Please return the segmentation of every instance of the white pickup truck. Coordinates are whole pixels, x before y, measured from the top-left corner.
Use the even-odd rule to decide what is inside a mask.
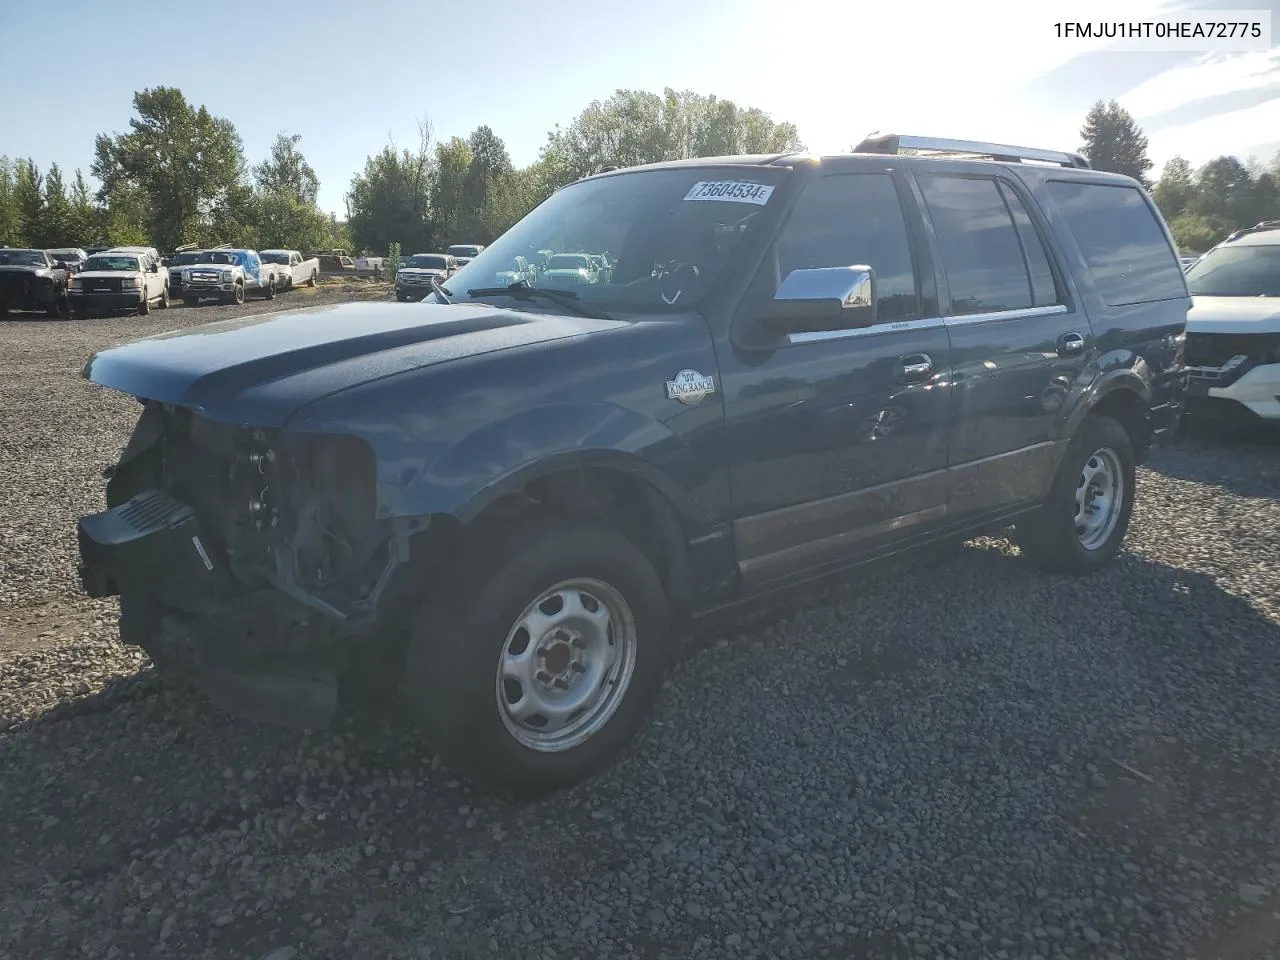
[[[286,270],[278,264],[263,262],[256,251],[244,249],[214,249],[203,251],[195,264],[182,268],[182,293],[186,306],[194,306],[203,298],[217,299],[225,303],[243,303],[249,294],[256,293],[267,299],[273,299],[278,291],[287,287]]]
[[[264,264],[273,264],[280,268],[283,273],[283,283],[282,290],[291,290],[295,286],[305,285],[312,287],[316,286],[320,268],[318,259],[314,257],[306,258],[297,250],[267,249],[258,252]]]

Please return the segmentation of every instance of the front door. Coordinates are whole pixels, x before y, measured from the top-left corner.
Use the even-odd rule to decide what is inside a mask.
[[[918,174],[917,179],[936,244],[936,254],[945,282],[943,308],[952,349],[949,510],[954,520],[967,521],[1039,500],[1047,493],[1065,442],[1065,411],[1071,410],[1073,395],[1084,387],[1080,377],[1094,340],[1084,309],[1066,294],[1066,286],[1043,238],[1048,234],[1021,186],[1009,178],[985,171],[981,174]]]
[[[736,549],[744,582],[749,590],[809,576],[922,531],[946,514],[948,334],[936,311],[928,256],[919,243],[920,229],[906,180],[886,166],[863,161],[811,180],[803,190],[737,313],[735,324],[748,323],[752,304],[771,297],[792,269],[870,265],[877,277],[877,324],[867,328],[790,334],[771,348],[751,350],[724,344],[719,358],[724,395]]]

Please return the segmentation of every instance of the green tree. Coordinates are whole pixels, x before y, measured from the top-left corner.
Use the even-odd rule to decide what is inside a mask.
[[[44,209],[42,225],[42,235],[37,241],[43,248],[69,246],[76,242],[71,206],[60,169],[56,163],[51,165],[44,182]]]
[[[497,234],[493,224],[491,203],[507,186],[513,170],[504,142],[487,125],[474,129],[467,142],[469,161],[463,184],[463,207],[458,236],[452,239],[456,242],[490,243]]]
[[[103,221],[99,238],[103,242],[114,246],[133,245],[149,245],[149,225],[153,216],[146,196],[140,188],[124,182],[119,182],[107,188],[103,205]]]
[[[775,121],[758,109],[739,107],[730,101],[667,88],[661,95],[643,91],[617,90],[608,100],[592,102],[568,127],[551,131],[541,156],[554,187],[612,166],[628,166],[665,160],[739,152],[764,153],[798,151],[804,149],[793,124]]]
[[[417,151],[398,150],[391,143],[377,154],[367,158],[364,170],[354,177],[346,197],[348,209],[348,224],[354,247],[382,252],[394,241],[414,251],[433,249],[438,238],[436,226],[428,215],[432,186],[432,157],[429,128],[424,122],[420,127],[420,141]]]
[[[1273,220],[1280,219],[1280,178],[1269,170],[1260,174],[1257,178],[1254,185],[1254,215],[1260,220]]]
[[[44,211],[43,177],[31,159],[17,161],[14,194],[19,217],[19,237],[22,243],[28,245],[38,245],[45,232]]]
[[[130,120],[130,132],[114,135],[101,134],[96,139],[93,172],[102,182],[101,198],[105,200],[118,185],[124,184],[144,191],[148,198],[148,226],[155,244],[168,250],[188,240],[203,242],[217,230],[226,231],[228,222],[239,222],[238,204],[245,181],[245,165],[241,140],[230,120],[214,116],[204,107],[192,106],[176,87],[154,87],[135,93],[133,101],[137,117]]]
[[[16,180],[17,176],[16,165],[7,156],[0,156],[0,245],[18,246],[22,243],[21,230],[21,215],[16,192]]]
[[[447,243],[459,238],[463,229],[466,205],[466,179],[471,166],[471,151],[467,141],[456,136],[445,142],[437,143],[435,150],[435,174],[431,196],[432,217],[440,237]]]
[[[1114,100],[1108,103],[1098,100],[1088,114],[1080,133],[1084,143],[1080,150],[1094,168],[1130,176],[1149,186],[1146,173],[1153,166],[1147,155],[1148,142],[1131,115]]]
[[[283,191],[260,191],[256,193],[253,203],[256,222],[257,243],[264,248],[315,250],[330,247],[331,220],[313,204],[307,204]]]
[[[71,233],[74,239],[70,242],[81,246],[98,243],[104,240],[103,211],[96,207],[82,172],[77,168],[69,197]]]
[[[1192,169],[1188,161],[1179,156],[1175,156],[1166,163],[1153,190],[1153,198],[1166,220],[1171,220],[1184,212],[1195,194],[1195,188]]]
[[[1229,156],[1222,156],[1210,161],[1198,170],[1196,181],[1196,193],[1188,207],[1188,211],[1221,225],[1225,229],[1250,225],[1259,220],[1255,208],[1255,185],[1249,171],[1239,159]]]
[[[302,206],[315,206],[319,187],[318,177],[298,148],[302,135],[288,135],[280,133],[273,144],[270,157],[252,169],[256,183],[260,191],[280,193],[294,199]]]
[[[1188,255],[1202,253],[1224,238],[1228,231],[1219,221],[1190,213],[1181,213],[1168,222],[1180,252]]]

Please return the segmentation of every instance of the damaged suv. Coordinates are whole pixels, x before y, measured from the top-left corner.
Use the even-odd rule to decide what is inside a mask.
[[[1070,153],[889,135],[844,156],[750,156],[673,162],[598,174],[559,189],[417,306],[358,302],[220,322],[106,349],[86,365],[88,379],[139,398],[142,415],[106,486],[107,510],[79,520],[82,582],[92,596],[120,595],[122,640],[144,647],[162,673],[197,681],[217,702],[247,715],[318,727],[351,704],[351,695],[392,678],[436,749],[453,770],[489,786],[532,792],[573,783],[612,760],[638,728],[657,691],[679,627],[903,550],[1016,525],[1024,554],[1046,571],[1096,571],[1119,553],[1135,498],[1135,466],[1179,421],[1185,377],[1180,354],[1190,297],[1168,231],[1146,192],[1132,179],[1094,171]],[[611,250],[608,277],[563,289],[545,275],[496,286],[492,278],[517,257]]]

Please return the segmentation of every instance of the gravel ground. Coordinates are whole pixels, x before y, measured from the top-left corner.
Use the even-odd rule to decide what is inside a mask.
[[[93,349],[141,329],[135,320],[82,325],[0,324],[0,417],[6,479],[0,537],[0,745],[0,958],[181,956],[218,958],[437,957],[1247,957],[1280,955],[1280,447],[1275,438],[1196,436],[1145,467],[1128,551],[1110,571],[1079,581],[1033,574],[1004,539],[975,540],[949,559],[888,570],[723,635],[700,638],[667,683],[653,723],[619,765],[576,791],[527,805],[476,797],[450,778],[401,727],[311,735],[242,723],[153,680],[144,659],[114,641],[115,606],[78,599],[71,580],[73,517],[100,504],[100,471],[124,441],[136,408],[75,380],[76,368]],[[148,330],[203,319],[224,308],[200,308],[144,321]]]

